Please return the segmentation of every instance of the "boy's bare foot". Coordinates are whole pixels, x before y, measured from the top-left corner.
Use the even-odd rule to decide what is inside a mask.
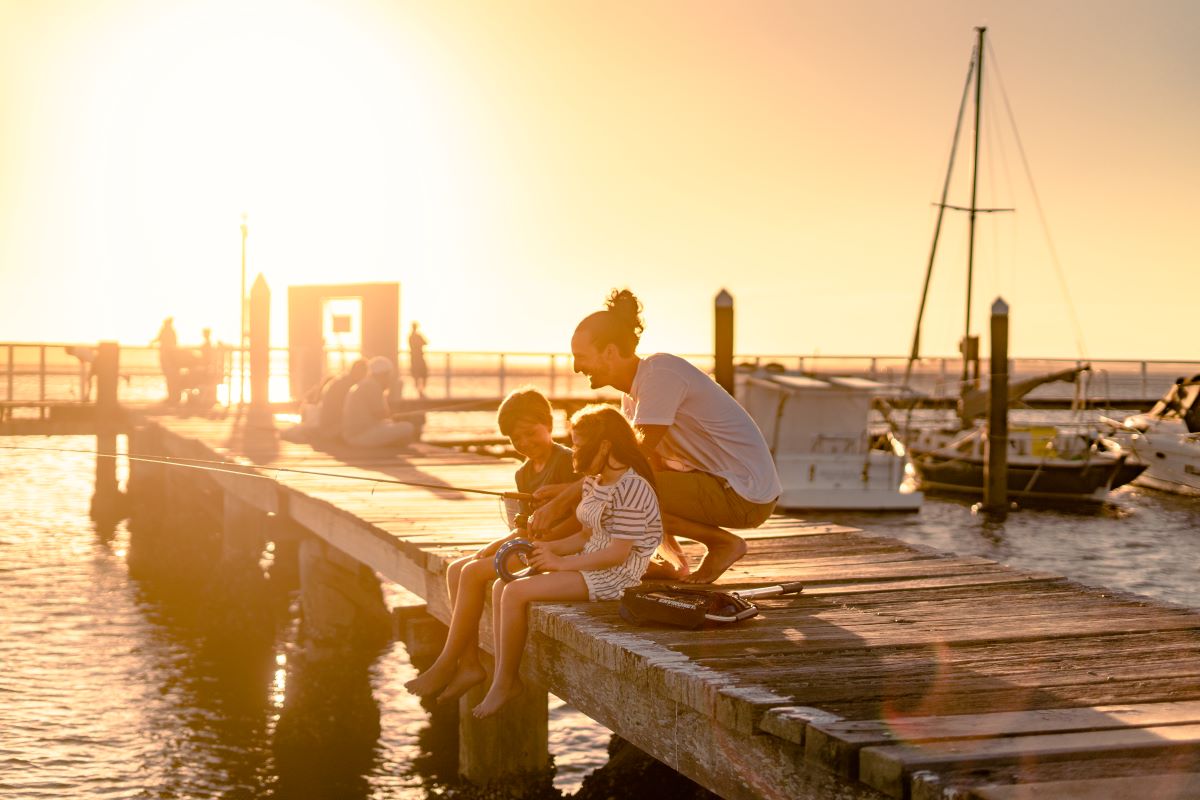
[[[479,719],[483,719],[496,713],[508,702],[521,693],[524,685],[518,680],[514,680],[508,687],[499,687],[494,683],[484,698],[473,710],[474,716]]]
[[[445,703],[455,700],[471,688],[488,677],[481,664],[475,663],[470,664],[460,664],[456,673],[437,698],[437,703]]]
[[[428,697],[442,690],[456,676],[451,670],[457,671],[455,665],[440,667],[435,664],[415,678],[405,683],[405,687],[410,693],[422,697]]]
[[[680,579],[686,583],[711,583],[718,579],[728,568],[745,555],[747,548],[745,541],[735,536],[726,544],[711,546],[695,572]]]

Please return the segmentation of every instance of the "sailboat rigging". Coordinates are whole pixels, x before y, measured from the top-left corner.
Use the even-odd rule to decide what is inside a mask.
[[[962,359],[959,408],[962,426],[945,430],[922,430],[913,435],[910,427],[898,435],[910,455],[920,489],[983,493],[986,435],[973,422],[973,408],[981,407],[978,368],[978,337],[971,335],[971,312],[975,265],[976,226],[978,214],[1011,212],[1012,208],[980,208],[978,204],[978,172],[981,132],[984,61],[986,28],[979,26],[960,106],[945,180],[926,271],[910,354],[905,371],[904,387],[909,388],[914,363],[919,359],[921,330],[945,209],[967,212],[969,219],[964,334],[960,344]],[[1013,498],[1057,502],[1102,502],[1108,491],[1133,479],[1145,468],[1127,461],[1126,456],[1101,448],[1095,437],[1062,434],[1052,426],[1012,428],[1008,441],[1008,492]],[[972,85],[974,89],[974,132],[969,205],[963,206],[948,203],[948,197],[962,125]],[[1048,380],[1074,380],[1088,367],[1081,367],[1016,383],[1010,393],[1010,403]],[[969,373],[972,361],[976,366],[974,377]]]

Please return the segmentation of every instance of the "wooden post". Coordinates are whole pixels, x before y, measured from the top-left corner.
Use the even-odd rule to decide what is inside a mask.
[[[250,422],[268,424],[272,421],[269,396],[270,364],[270,291],[261,272],[255,280],[250,292],[249,327],[250,350],[251,394]]]
[[[90,508],[90,517],[103,527],[114,526],[123,516],[121,510],[122,504],[116,476],[116,440],[120,414],[118,399],[119,347],[117,342],[100,342],[95,363],[97,386],[97,398],[95,408],[95,421],[97,428],[95,486]]]
[[[1008,359],[1009,307],[1001,298],[997,298],[991,309],[990,403],[988,429],[988,438],[984,504],[987,511],[1002,517],[1007,513],[1008,383]]]
[[[544,772],[548,766],[548,693],[545,688],[526,682],[521,695],[510,702],[492,717],[480,720],[473,717],[472,710],[487,694],[488,681],[484,681],[467,692],[459,701],[459,775],[481,787],[508,777],[529,776]]]
[[[735,393],[733,358],[733,297],[723,288],[715,298],[715,309],[714,378],[731,396]]]

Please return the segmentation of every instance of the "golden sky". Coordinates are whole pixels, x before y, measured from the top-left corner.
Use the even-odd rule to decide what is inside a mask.
[[[980,220],[973,315],[978,333],[999,293],[1013,305],[1013,353],[1022,356],[1197,359],[1194,306],[1200,284],[1194,237],[1200,180],[1200,4],[1173,2],[702,2],[465,2],[418,0],[0,0],[0,341],[149,341],[169,313],[186,342],[210,324],[224,341],[238,340],[241,214],[249,214],[249,278],[262,271],[275,293],[276,343],[283,344],[287,284],[400,281],[403,324],[419,319],[433,349],[566,351],[574,324],[617,285],[633,287],[647,305],[646,351],[706,352],[711,348],[711,298],[724,286],[736,301],[739,353],[901,354],[907,352],[975,26],[986,24],[999,71],[986,73],[979,205],[1018,209]],[[925,330],[925,351],[951,355],[963,328],[966,218],[951,213],[944,228]],[[1062,281],[1052,263],[995,75],[1002,77],[1062,267]],[[969,138],[964,140],[950,203],[967,203]]]

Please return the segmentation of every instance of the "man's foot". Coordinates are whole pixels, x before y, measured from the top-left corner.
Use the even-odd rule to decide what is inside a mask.
[[[746,554],[747,548],[745,541],[738,537],[733,537],[728,543],[710,547],[710,548],[695,572],[682,578],[681,582],[700,584],[714,582],[731,566]]]
[[[485,697],[473,710],[474,716],[479,719],[483,719],[497,713],[504,705],[522,692],[523,686],[519,681],[515,680],[508,687],[499,687],[494,683]]]
[[[478,662],[470,664],[461,664],[453,677],[437,697],[437,703],[445,703],[455,700],[471,688],[484,680],[487,676],[486,672]]]
[[[405,687],[410,693],[422,697],[428,697],[440,691],[452,681],[457,671],[456,665],[441,666],[435,664],[415,678],[405,683]]]

